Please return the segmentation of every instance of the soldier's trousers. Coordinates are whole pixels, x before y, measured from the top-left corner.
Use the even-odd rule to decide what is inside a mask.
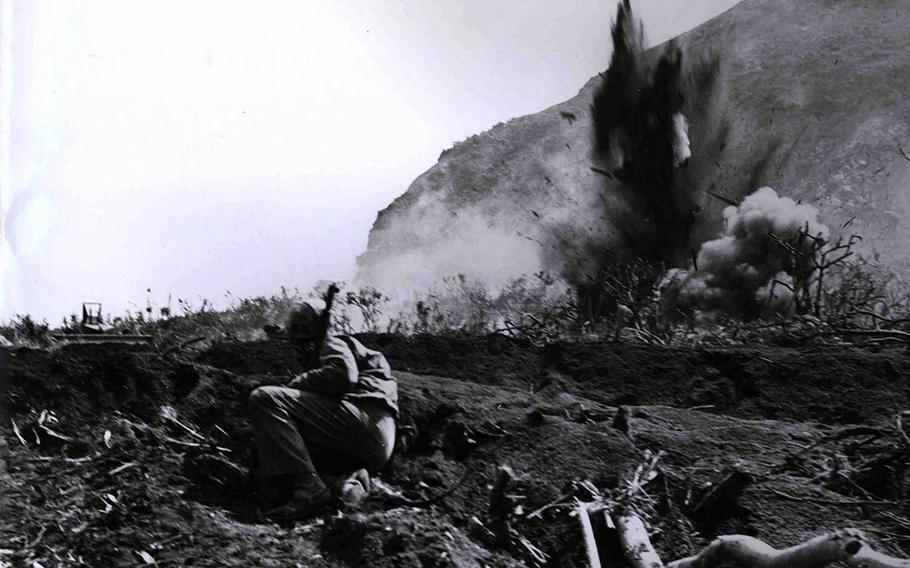
[[[268,386],[255,389],[249,398],[248,411],[254,428],[262,476],[270,476],[316,472],[310,451],[315,449],[342,454],[372,473],[382,468],[391,457],[395,440],[395,420],[390,411],[379,402],[369,401],[352,401],[285,387]]]

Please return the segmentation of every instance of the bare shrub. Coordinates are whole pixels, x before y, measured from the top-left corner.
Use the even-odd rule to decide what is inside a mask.
[[[656,329],[661,319],[659,287],[665,273],[665,266],[660,262],[654,262],[640,258],[624,259],[609,255],[603,261],[596,277],[591,279],[591,284],[578,290],[578,313],[583,322],[594,323],[602,321],[611,327],[631,325],[641,329]]]
[[[179,336],[203,335],[213,340],[223,338],[246,340],[263,338],[265,334],[263,328],[269,325],[282,323],[294,305],[302,301],[303,297],[298,290],[281,287],[279,293],[268,296],[257,296],[250,298],[234,298],[228,291],[226,295],[231,299],[230,307],[220,310],[215,308],[208,299],[200,299],[200,303],[195,305],[189,299],[177,298],[177,313],[170,309],[166,310],[166,316],[156,320],[151,318],[147,309],[135,313],[127,312],[126,316],[114,318],[110,321],[120,330],[149,334],[159,337],[168,335]],[[152,302],[147,302],[147,307],[153,306]]]
[[[34,319],[29,315],[16,314],[14,318],[6,325],[0,326],[0,334],[15,346],[43,346],[49,344],[49,326],[46,320],[39,322]]]
[[[861,238],[857,235],[852,235],[847,239],[839,238],[832,244],[821,233],[812,234],[808,222],[803,228],[787,239],[770,231],[769,236],[786,253],[786,261],[783,266],[784,271],[790,276],[791,282],[787,282],[778,278],[773,281],[772,285],[781,285],[789,291],[797,314],[811,313],[816,317],[821,317],[825,292],[826,277],[831,269],[844,265],[845,261],[854,254],[853,247]],[[768,295],[769,301],[773,301],[773,293]]]
[[[822,318],[837,326],[877,327],[882,324],[896,324],[907,323],[907,318],[910,313],[910,285],[894,271],[880,265],[866,257],[859,256],[835,267],[827,277],[820,301],[820,314]]]
[[[390,298],[373,287],[366,287],[347,292],[344,301],[345,305],[356,308],[359,312],[362,319],[362,331],[375,333],[380,331],[380,325],[383,314],[383,310],[390,300]],[[348,313],[342,317],[341,322],[349,329],[353,330],[353,326]]]
[[[462,333],[470,334],[503,333],[511,335],[521,335],[526,332],[537,335],[542,328],[547,328],[551,331],[575,321],[573,296],[561,281],[544,272],[539,272],[532,275],[523,275],[515,278],[498,287],[490,287],[481,282],[462,275],[443,278],[435,287],[416,293],[412,299],[401,304],[398,309],[398,320],[402,323],[400,330],[420,334],[434,333],[439,334]]]

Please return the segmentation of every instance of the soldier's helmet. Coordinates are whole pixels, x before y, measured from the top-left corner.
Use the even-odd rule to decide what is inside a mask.
[[[286,327],[287,336],[293,340],[308,341],[316,340],[320,338],[322,334],[321,323],[324,307],[317,301],[310,300],[299,304],[292,309],[288,316]]]

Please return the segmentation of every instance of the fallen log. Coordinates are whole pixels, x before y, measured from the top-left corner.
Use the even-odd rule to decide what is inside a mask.
[[[588,561],[588,568],[601,568],[601,564],[596,540],[588,509],[590,504],[584,503],[579,503],[576,510],[580,525],[584,544]]]
[[[624,512],[613,517],[617,530],[623,553],[629,564],[634,568],[663,568],[664,564],[652,545],[646,528],[640,517],[630,512]]]
[[[667,568],[714,568],[729,564],[733,564],[745,568],[820,568],[839,561],[858,568],[910,568],[910,560],[892,557],[874,550],[862,531],[848,528],[838,530],[785,549],[776,549],[756,538],[743,535],[729,535],[718,537],[698,554],[665,564]],[[636,568],[664,568],[663,563],[651,544],[647,530],[642,520],[634,513],[627,512],[613,516],[624,554],[630,565]]]
[[[891,557],[873,550],[862,532],[855,529],[842,529],[785,549],[776,549],[753,537],[742,535],[731,535],[718,537],[697,555],[669,563],[667,568],[714,568],[729,562],[745,568],[813,568],[826,566],[835,562],[842,562],[858,568],[910,568],[910,560]]]

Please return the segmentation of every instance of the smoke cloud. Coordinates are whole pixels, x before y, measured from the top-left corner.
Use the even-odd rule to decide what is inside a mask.
[[[540,270],[540,245],[537,240],[525,236],[519,231],[497,226],[487,211],[491,205],[489,201],[473,204],[462,204],[457,207],[445,202],[444,197],[436,193],[424,192],[407,210],[404,216],[397,217],[382,234],[382,243],[371,243],[375,248],[384,247],[384,252],[360,259],[360,270],[355,284],[371,286],[396,295],[429,288],[439,283],[445,277],[465,275],[493,286],[504,283],[516,275],[533,273]]]
[[[818,210],[811,205],[799,204],[789,198],[780,196],[771,187],[762,187],[744,199],[740,206],[729,206],[723,212],[725,227],[722,237],[702,243],[696,259],[696,268],[692,270],[672,270],[667,274],[663,295],[665,307],[670,313],[689,312],[693,310],[724,313],[749,318],[764,314],[792,310],[792,291],[777,282],[791,282],[795,273],[811,273],[811,267],[794,265],[794,257],[781,246],[780,241],[788,243],[807,254],[794,256],[810,261],[813,240],[799,237],[806,233],[824,240],[829,238],[829,229],[818,220]]]
[[[625,0],[619,7],[612,29],[613,51],[610,64],[592,104],[594,136],[593,159],[623,184],[621,189],[628,211],[621,215],[608,211],[611,220],[624,238],[622,248],[632,256],[677,263],[688,256],[690,234],[694,221],[694,198],[682,182],[680,172],[691,156],[687,121],[683,111],[683,79],[681,50],[675,42],[669,42],[653,65],[645,52],[642,26],[633,15],[629,1]],[[603,191],[616,191],[609,180],[604,180]]]

